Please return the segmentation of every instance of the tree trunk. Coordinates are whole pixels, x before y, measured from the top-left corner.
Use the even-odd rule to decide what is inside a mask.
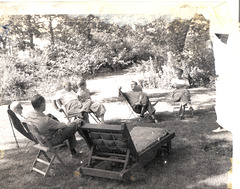
[[[52,26],[52,19],[50,15],[49,20],[49,28],[51,39],[50,39],[52,47],[55,43],[54,38],[54,34]]]
[[[31,15],[29,15],[27,16],[28,24],[28,33],[29,31],[30,44],[29,44],[31,49],[34,49],[33,36],[33,34],[32,29],[33,31],[31,21]]]

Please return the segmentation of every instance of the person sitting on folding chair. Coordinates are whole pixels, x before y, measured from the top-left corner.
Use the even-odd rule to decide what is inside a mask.
[[[188,106],[189,108],[190,113],[192,114],[193,110],[191,103],[191,97],[190,93],[188,89],[190,85],[188,79],[182,77],[183,73],[183,70],[181,69],[176,69],[175,73],[177,77],[176,78],[172,78],[171,82],[171,86],[176,89],[172,92],[171,97],[174,102],[180,102],[180,107],[179,114],[181,119],[184,119],[185,110],[185,106]]]
[[[32,125],[36,126],[40,133],[44,136],[46,140],[48,140],[50,144],[54,146],[62,143],[63,141],[68,140],[70,150],[73,158],[78,158],[79,156],[75,148],[77,143],[75,136],[76,131],[78,131],[80,135],[81,131],[81,127],[83,124],[82,120],[78,119],[77,119],[70,123],[66,125],[64,122],[60,122],[53,119],[43,113],[45,110],[46,106],[46,102],[44,97],[39,94],[32,96],[31,102],[32,106],[33,106],[34,110],[30,111],[26,117],[26,121],[29,125],[30,132],[34,130],[31,130],[31,125]]]
[[[104,115],[106,111],[105,106],[101,103],[93,101],[91,99],[90,93],[88,89],[87,88],[86,80],[85,79],[81,79],[77,84],[79,88],[77,92],[78,98],[81,103],[87,107],[88,107],[88,112],[92,111],[96,116],[97,118],[101,118],[101,122],[103,125],[104,121]]]
[[[22,102],[16,101],[12,102],[10,105],[10,109],[15,113],[17,117],[22,123],[26,122],[26,119],[24,115],[23,114],[23,107],[21,103]],[[46,115],[50,117],[52,117],[50,118],[57,120],[58,122],[58,119],[53,115],[49,113],[49,114]]]
[[[77,93],[74,92],[71,87],[71,83],[69,81],[65,81],[63,85],[63,89],[59,90],[55,95],[53,102],[54,107],[60,111],[62,111],[57,105],[57,100],[61,100],[61,102],[65,108],[67,114],[71,117],[75,117],[84,118],[83,114],[85,113],[83,112],[87,112],[89,111],[90,103],[90,101],[88,105],[87,103],[83,104],[78,100],[78,97]],[[83,120],[87,122],[89,121],[87,120]]]
[[[131,90],[133,91],[127,92],[121,92],[123,95],[125,97],[132,108],[134,112],[140,114],[140,117],[144,117],[144,113],[147,111],[148,111],[150,115],[156,124],[158,121],[155,116],[156,109],[155,111],[155,109],[151,103],[147,94],[142,91],[142,87],[138,85],[136,81],[132,81],[131,84]],[[121,87],[120,86],[119,91],[121,91]]]
[[[17,101],[15,101],[10,104],[10,109],[15,113],[17,117],[21,122],[25,122],[26,120],[26,118],[22,115],[23,111],[23,108],[21,102]]]

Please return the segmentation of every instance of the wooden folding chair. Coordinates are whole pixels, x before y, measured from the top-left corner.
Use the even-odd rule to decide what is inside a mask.
[[[171,139],[175,138],[175,133],[170,133],[161,128],[141,127],[135,127],[129,134],[126,124],[116,125],[100,124],[102,125],[92,124],[85,124],[82,128],[82,133],[85,140],[87,144],[90,149],[90,153],[88,157],[88,162],[84,164],[77,168],[76,174],[100,177],[125,181],[130,179],[132,174],[154,159],[159,152],[164,151],[169,152],[171,145]]]
[[[179,101],[175,102],[177,101],[172,101],[173,111],[173,115],[175,116],[179,116],[180,114],[179,113],[181,105],[181,103]],[[185,106],[185,113],[188,112],[189,112],[190,117],[194,116],[193,115],[193,112],[188,110],[190,109],[189,108],[186,104]]]
[[[56,157],[62,165],[65,165],[61,158],[59,157],[58,153],[60,148],[66,145],[64,142],[58,145],[54,146],[53,146],[46,140],[44,138],[39,131],[36,126],[32,125],[29,125],[31,131],[33,135],[36,139],[36,145],[32,146],[38,150],[37,156],[36,157],[31,168],[31,171],[35,171],[41,174],[45,177],[48,174],[51,167],[52,166],[55,159]]]

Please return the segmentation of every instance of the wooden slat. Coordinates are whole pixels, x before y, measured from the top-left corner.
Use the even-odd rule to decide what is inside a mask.
[[[91,168],[83,167],[80,168],[80,173],[83,175],[93,176],[97,177],[101,177],[106,178],[118,180],[124,180],[124,179],[130,170],[126,170],[122,172],[121,170],[121,172],[113,171],[103,170]]]
[[[46,173],[41,170],[38,169],[34,167],[31,169],[43,175],[46,175]]]
[[[46,165],[50,165],[50,163],[42,159],[38,158],[37,158],[36,162],[37,161]]]
[[[103,131],[108,132],[121,132],[123,130],[123,126],[121,125],[100,124],[93,124],[87,123],[85,124],[80,128],[84,130],[89,130],[98,132],[98,131],[100,132],[102,131],[105,132]]]
[[[107,161],[111,161],[124,163],[126,161],[124,160],[116,159],[112,158],[108,158],[110,157],[106,158],[97,156],[92,156],[92,159],[97,159]]]
[[[126,157],[126,154],[120,154],[114,153],[100,152],[94,152],[97,153],[99,155],[106,155],[111,156],[122,157]]]
[[[48,152],[50,150],[49,147],[44,146],[40,144],[37,144],[33,146],[33,147],[43,151],[46,152]]]

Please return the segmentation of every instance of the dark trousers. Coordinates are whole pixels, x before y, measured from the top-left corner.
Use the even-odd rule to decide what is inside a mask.
[[[49,141],[51,145],[56,145],[60,144],[66,140],[68,140],[68,142],[70,150],[73,150],[76,146],[77,142],[76,139],[75,134],[77,130],[77,126],[76,125],[74,126],[67,126],[66,128],[57,130],[55,133],[52,138],[48,139],[48,141]]]

